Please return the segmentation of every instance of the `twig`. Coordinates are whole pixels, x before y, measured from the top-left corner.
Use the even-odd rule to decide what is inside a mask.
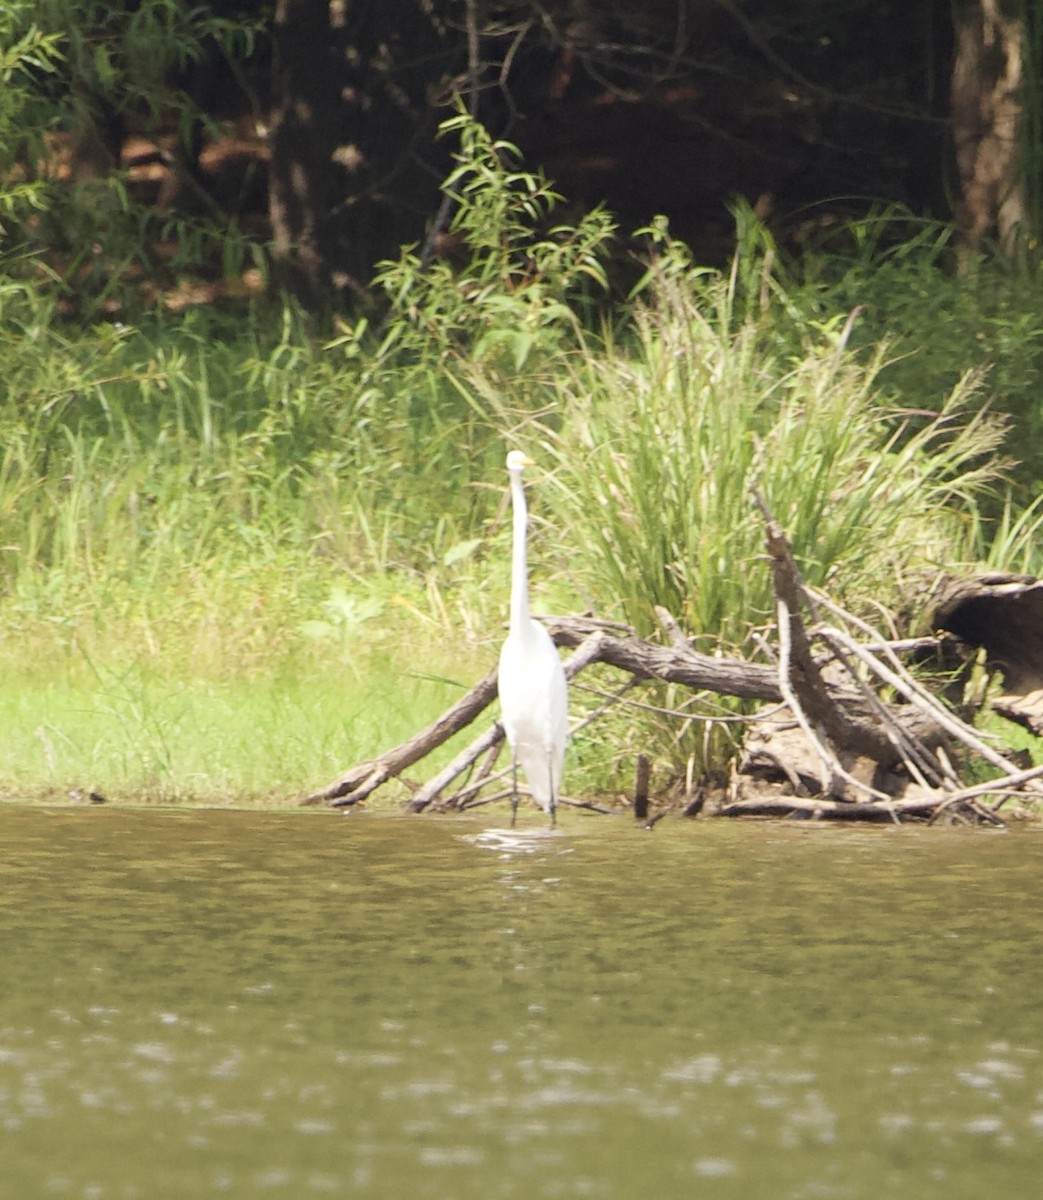
[[[601,815],[617,815],[614,810],[597,805],[592,802],[576,800],[560,795],[556,800],[559,805],[595,812]],[[509,799],[513,793],[513,789],[505,789],[486,796],[470,800],[461,807],[469,811],[479,807],[484,807],[502,800]]]
[[[844,768],[833,748],[834,744],[863,751],[870,742],[873,751],[891,740],[887,733],[852,719],[843,706],[835,704],[811,653],[810,643],[799,614],[802,598],[815,616],[814,602],[805,588],[787,538],[760,495],[755,493],[754,498],[765,519],[767,548],[772,561],[773,587],[775,591],[779,647],[778,675],[780,690],[821,764],[821,791],[826,794],[833,790],[835,779],[839,778],[856,790],[886,803],[891,797],[856,778]]]
[[[513,788],[507,788],[493,793],[471,799],[460,805],[461,810],[468,810],[489,805],[498,801],[511,798],[513,794]]]
[[[928,816],[936,808],[938,801],[936,797],[919,797],[912,799],[889,799],[885,802],[869,801],[861,803],[853,803],[826,797],[805,798],[787,795],[759,796],[744,799],[729,799],[717,811],[722,816],[759,815],[787,815],[796,812],[822,818],[875,821],[897,823],[902,816]]]
[[[791,711],[822,764],[822,774],[820,778],[820,790],[826,796],[834,790],[834,779],[840,778],[851,787],[880,802],[889,803],[893,797],[859,780],[845,769],[827,742],[819,736],[806,715],[794,688],[790,684],[790,667],[792,618],[785,600],[779,597],[777,603],[779,634],[779,683]]]
[[[577,732],[591,724],[607,711],[621,704],[641,708],[652,707],[643,705],[639,702],[624,699],[626,694],[642,681],[632,676],[620,686],[615,692],[607,693],[591,688],[583,689],[592,694],[602,696],[603,702],[570,727],[569,732],[570,738]]]
[[[494,749],[498,750],[504,739],[503,727],[497,722],[484,731],[447,764],[443,769],[430,779],[412,795],[406,805],[407,811],[420,812],[432,804],[455,779],[469,769],[480,755]]]
[[[891,740],[875,720],[859,717],[853,710],[849,696],[843,699],[832,696],[812,656],[808,637],[799,615],[802,598],[815,615],[814,603],[810,602],[788,540],[760,495],[754,492],[754,498],[765,519],[767,549],[771,558],[773,589],[778,600],[785,602],[790,651],[787,675],[793,691],[799,696],[800,704],[812,726],[821,730],[831,743],[880,759],[891,749]],[[783,632],[780,618],[780,640]]]
[[[959,780],[941,752],[933,754],[925,742],[894,719],[888,708],[872,688],[867,685],[853,665],[846,650],[822,634],[820,627],[815,630],[823,637],[837,661],[841,663],[852,682],[876,717],[880,726],[911,778],[925,788],[945,783],[948,778],[958,784]]]
[[[915,678],[907,673],[897,654],[898,649],[936,648],[940,643],[936,637],[893,641],[881,639],[878,631],[865,620],[848,611],[817,589],[804,585],[805,591],[814,598],[816,604],[827,610],[844,622],[853,626],[872,640],[863,647],[871,652],[880,651],[886,656],[896,671],[903,674],[911,683],[915,683]]]
[[[1007,800],[1018,794],[1023,794],[1024,785],[1043,777],[1043,766],[1038,766],[1013,773],[983,783],[963,788],[947,797],[946,803],[957,802],[991,794],[1004,793],[1001,799],[989,810],[994,812]]]
[[[636,677],[632,677],[614,693],[588,685],[577,685],[577,689],[589,695],[603,698],[607,703],[591,712],[586,718],[570,730],[570,734],[598,717],[608,708],[616,704],[645,713],[673,718],[686,723],[699,722],[726,724],[754,724],[766,720],[786,706],[781,703],[772,708],[752,713],[735,713],[726,711],[703,713],[692,712],[683,707],[673,708],[652,704],[646,701],[625,698],[625,693],[644,681]],[[686,703],[694,702],[705,697],[696,693]]]
[[[1004,826],[1004,822],[993,812],[976,804],[974,800],[960,797],[953,795],[940,802],[930,816],[927,823],[931,825],[935,824],[944,814],[956,812],[956,815],[963,816],[958,810],[962,808],[969,810],[978,821],[998,826]]]
[[[558,797],[558,803],[574,808],[594,812],[600,815],[607,815],[611,816],[618,815],[614,810],[601,806],[589,801],[585,801],[573,800],[566,797]]]
[[[471,797],[475,796],[489,781],[492,770],[499,756],[502,745],[502,740],[497,740],[487,748],[481,763],[465,786],[457,790],[449,800],[446,806],[463,808]]]
[[[851,662],[847,648],[828,637],[827,628],[821,625],[815,630],[826,642],[835,658],[843,665],[848,675],[873,712],[911,778],[927,790],[935,786],[960,786],[960,780],[940,746],[933,752],[915,732],[898,722],[873,689],[867,685]],[[828,597],[801,582],[802,593],[810,607],[823,607],[842,620],[853,625],[873,641],[861,648],[869,651],[878,650],[885,654],[897,673],[915,687],[915,680],[905,669],[897,654],[898,649],[915,649],[939,644],[935,638],[896,640],[883,639],[869,623],[848,612]]]
[[[683,653],[692,649],[688,638],[683,632],[674,616],[664,606],[654,605],[653,611],[661,627],[667,635],[671,645],[677,650]]]
[[[1017,766],[983,741],[972,728],[942,706],[911,678],[891,669],[876,656],[859,645],[842,630],[831,626],[822,626],[819,631],[823,636],[835,639],[847,648],[849,652],[869,666],[912,705],[928,715],[951,735],[974,751],[988,762],[1009,774],[1017,773]]]

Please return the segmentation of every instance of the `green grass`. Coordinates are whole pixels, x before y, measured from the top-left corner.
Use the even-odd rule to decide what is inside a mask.
[[[366,662],[355,675],[302,659],[256,679],[171,678],[144,664],[85,675],[71,664],[44,677],[8,674],[0,709],[5,735],[0,761],[3,794],[9,797],[65,800],[72,789],[95,789],[114,801],[224,804],[291,803],[324,785],[345,768],[406,737],[458,696],[456,688],[412,676],[385,661]],[[402,797],[394,788],[382,802]]]
[[[71,789],[94,789],[113,799],[141,802],[253,803],[292,802],[330,781],[339,771],[403,740],[436,716],[487,671],[495,652],[472,643],[454,642],[441,618],[421,611],[426,599],[415,589],[378,591],[370,584],[350,588],[342,585],[321,604],[283,609],[278,649],[269,634],[281,621],[273,613],[251,623],[191,596],[158,618],[128,609],[118,618],[95,621],[85,611],[57,625],[23,619],[20,636],[5,636],[0,662],[4,685],[0,693],[0,795],[63,800]],[[443,762],[453,747],[446,747],[433,761]],[[401,799],[401,790],[390,789],[388,800]]]

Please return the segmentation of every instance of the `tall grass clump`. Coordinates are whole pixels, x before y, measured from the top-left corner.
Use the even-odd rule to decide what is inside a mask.
[[[664,605],[718,649],[749,649],[749,634],[772,615],[770,584],[763,563],[763,531],[752,497],[759,493],[787,532],[808,583],[835,591],[840,599],[891,603],[916,570],[946,562],[961,542],[965,518],[999,482],[1003,467],[996,457],[1005,427],[982,406],[981,377],[969,371],[932,406],[899,407],[880,392],[879,377],[889,358],[886,343],[869,355],[854,355],[847,346],[851,323],[839,313],[830,327],[806,330],[799,354],[788,353],[775,337],[777,299],[736,318],[735,277],[678,270],[684,251],[670,243],[646,293],[635,306],[628,344],[618,353],[573,361],[560,482],[593,553],[588,564],[602,594],[616,596],[624,617],[646,632],[652,628],[652,604]]]
[[[761,520],[753,496],[760,495],[788,534],[805,580],[868,615],[907,599],[920,573],[954,567],[969,550],[968,528],[982,533],[981,502],[1001,485],[1003,424],[982,406],[981,377],[970,371],[932,404],[898,405],[881,390],[880,376],[889,359],[886,343],[867,354],[853,353],[848,344],[852,324],[844,313],[804,331],[799,349],[792,351],[777,330],[791,301],[773,284],[756,304],[740,291],[738,269],[721,275],[692,269],[682,248],[660,237],[659,258],[632,310],[632,322],[604,345],[571,359],[564,401],[567,419],[557,443],[561,523],[572,546],[571,570],[581,594],[607,615],[621,616],[645,635],[655,630],[654,604],[674,614],[704,652],[758,657],[758,637],[773,621],[773,599]],[[719,768],[729,740],[703,747],[707,769]],[[666,752],[677,759],[682,747],[671,743]]]

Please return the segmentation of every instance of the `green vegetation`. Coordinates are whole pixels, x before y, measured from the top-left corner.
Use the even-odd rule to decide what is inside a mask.
[[[458,117],[459,164],[450,181],[461,260],[424,262],[411,250],[379,273],[384,312],[318,341],[290,307],[258,299],[234,311],[126,312],[122,323],[82,324],[59,315],[58,295],[11,266],[0,287],[0,792],[41,797],[81,786],[129,798],[264,802],[296,796],[418,728],[494,664],[507,601],[509,528],[503,507],[505,447],[523,446],[547,469],[532,479],[534,593],[536,610],[588,609],[651,630],[653,603],[667,606],[707,649],[756,654],[756,633],[770,621],[770,593],[753,490],[761,492],[789,533],[807,578],[866,614],[907,602],[925,575],[979,563],[1037,572],[1040,462],[1023,454],[1039,424],[1039,278],[984,259],[955,274],[943,229],[913,230],[898,213],[848,228],[832,247],[788,264],[750,215],[738,211],[740,249],[729,272],[701,269],[659,224],[638,236],[640,263],[625,294],[616,280],[616,231],[605,212],[555,225],[556,197],[547,182],[513,166],[510,151]],[[665,777],[695,754],[703,768],[719,769],[729,748],[724,735],[661,728],[648,716],[620,718],[570,750],[570,791],[609,789],[636,749],[654,746]]]

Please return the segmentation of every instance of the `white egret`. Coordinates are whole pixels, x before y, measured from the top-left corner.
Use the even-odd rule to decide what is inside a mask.
[[[513,516],[513,547],[509,633],[501,650],[498,673],[498,688],[504,729],[512,754],[512,827],[515,823],[518,802],[517,771],[520,763],[534,799],[551,817],[552,827],[556,821],[556,808],[561,785],[568,723],[566,674],[548,631],[530,617],[527,569],[527,510],[521,471],[533,463],[524,453],[511,450],[506,461],[510,482]]]

